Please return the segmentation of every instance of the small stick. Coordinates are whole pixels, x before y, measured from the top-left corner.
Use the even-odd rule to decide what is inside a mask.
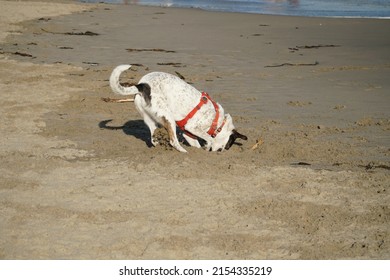
[[[134,98],[119,99],[115,98],[101,98],[101,100],[105,102],[118,103],[133,102],[134,102]]]
[[[251,150],[254,150],[260,147],[264,142],[264,141],[261,137],[257,139],[255,144],[251,147]]]

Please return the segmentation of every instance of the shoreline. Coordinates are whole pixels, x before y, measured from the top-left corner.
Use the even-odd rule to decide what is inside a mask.
[[[253,6],[249,9],[248,7],[237,5],[233,5],[234,7],[227,8],[226,6],[220,5],[212,6],[208,5],[204,6],[201,4],[196,5],[177,4],[173,3],[170,5],[147,3],[120,3],[100,2],[100,3],[116,5],[135,5],[147,7],[168,8],[173,8],[196,9],[212,12],[235,13],[280,16],[306,17],[323,18],[353,18],[357,19],[361,18],[384,19],[390,19],[390,9],[386,16],[372,16],[362,15],[363,11],[360,11],[360,15],[333,15],[331,14],[343,13],[348,14],[355,13],[359,13],[356,10],[332,11],[327,10],[327,13],[323,14],[323,9],[309,11],[304,9],[299,8],[299,5],[292,10],[290,4],[283,8],[279,6],[278,8],[284,9],[284,12],[274,6],[275,7],[262,7],[262,10],[257,12],[253,10],[260,9],[261,8]],[[380,11],[383,13],[383,9],[388,8],[382,6]],[[378,11],[374,12],[370,10],[371,13],[378,14]],[[94,3],[92,2],[87,2],[79,1],[85,3]],[[367,9],[364,9],[364,12],[367,13]],[[130,2],[128,1],[122,1],[125,2]]]
[[[146,7],[118,7],[110,5],[52,3],[44,11],[45,2],[1,2],[8,5],[9,22],[0,29],[2,36],[9,35],[0,45],[0,89],[2,93],[0,135],[0,193],[1,227],[0,259],[388,259],[390,250],[389,221],[389,97],[390,56],[388,52],[389,39],[385,37],[389,23],[381,20],[296,18]],[[135,83],[141,76],[151,71],[178,72],[198,89],[208,91],[232,116],[238,130],[249,137],[249,141],[234,146],[225,153],[211,153],[188,147],[188,156],[177,153],[167,144],[165,131],[158,131],[161,145],[155,148],[148,148],[148,131],[133,105],[102,103],[100,97],[114,97],[108,86],[108,77],[113,67],[124,62],[136,65],[123,79]],[[258,138],[264,143],[252,149]],[[15,27],[14,22],[29,20]],[[99,35],[87,37],[88,31]]]

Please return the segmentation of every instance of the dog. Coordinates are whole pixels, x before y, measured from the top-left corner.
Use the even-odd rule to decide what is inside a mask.
[[[130,69],[131,65],[119,65],[112,71],[109,81],[112,91],[117,94],[134,96],[130,99],[118,99],[118,102],[129,101],[133,101],[139,113],[150,130],[152,144],[155,146],[159,143],[153,139],[153,135],[156,128],[161,124],[168,132],[170,141],[170,145],[180,152],[187,152],[180,144],[176,132],[176,124],[183,132],[183,136],[190,146],[201,148],[199,138],[204,140],[206,150],[213,151],[219,151],[228,150],[235,142],[239,138],[247,141],[247,136],[238,133],[233,124],[232,118],[229,114],[225,114],[223,107],[217,103],[205,92],[201,92],[178,77],[174,75],[162,72],[152,72],[142,77],[137,85],[124,86],[119,83],[120,75],[125,71]]]

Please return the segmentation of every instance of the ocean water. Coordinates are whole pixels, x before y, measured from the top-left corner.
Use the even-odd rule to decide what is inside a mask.
[[[390,0],[82,0],[82,2],[100,2],[120,4],[133,4],[157,6],[191,8],[198,8],[211,11],[237,12],[279,15],[322,17],[346,17],[359,18],[363,17],[372,18],[383,18],[390,19]]]

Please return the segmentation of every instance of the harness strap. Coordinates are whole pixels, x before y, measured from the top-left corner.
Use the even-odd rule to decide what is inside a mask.
[[[178,126],[184,133],[192,138],[196,139],[197,137],[189,132],[185,129],[185,126],[190,119],[200,110],[202,106],[208,102],[209,99],[212,103],[216,112],[216,114],[211,126],[207,133],[213,138],[215,138],[217,134],[221,131],[226,121],[226,117],[221,125],[218,129],[219,111],[219,107],[217,103],[213,100],[210,97],[206,92],[202,92],[201,98],[200,101],[196,107],[194,107],[184,119],[176,122]]]
[[[219,131],[218,130],[218,126],[219,114],[219,107],[217,103],[209,97],[215,109],[216,113],[215,117],[210,128],[207,133],[213,138],[215,138]],[[222,125],[221,128],[222,130]]]
[[[208,102],[208,94],[204,92],[202,92],[202,95],[200,101],[196,107],[192,109],[184,119],[180,121],[176,121],[176,123],[181,130],[185,131],[185,126],[189,120],[190,119],[195,115],[197,111],[201,109],[202,106]]]

